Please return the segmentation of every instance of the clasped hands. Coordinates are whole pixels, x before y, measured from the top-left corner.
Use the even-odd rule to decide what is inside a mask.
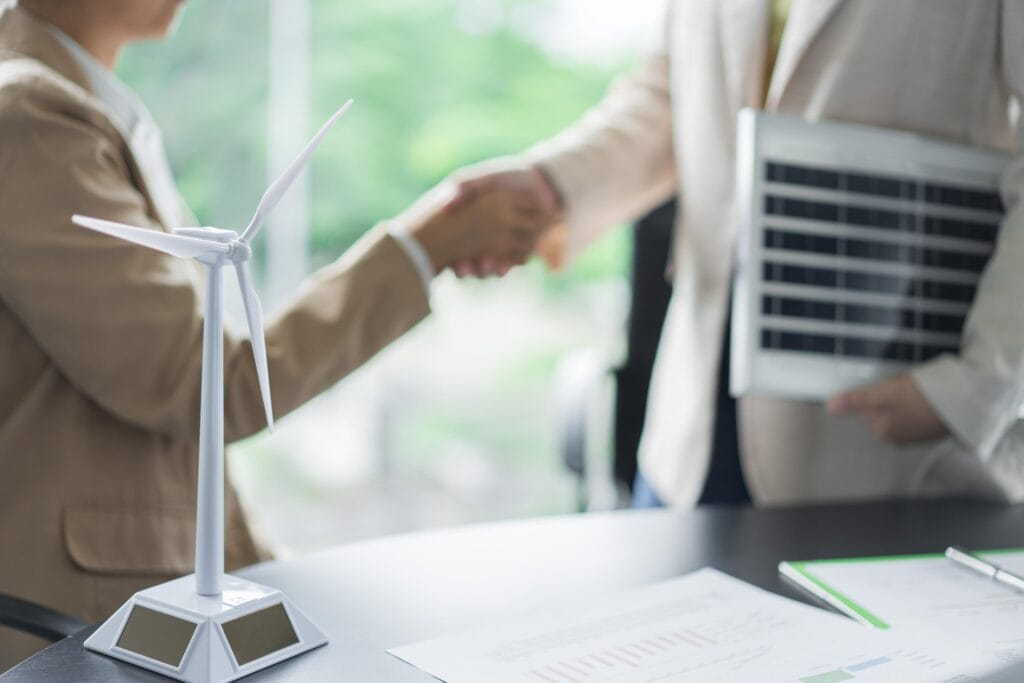
[[[551,240],[551,228],[561,221],[562,213],[557,192],[539,169],[510,162],[488,162],[459,172],[425,195],[399,218],[399,222],[407,226],[431,258],[436,272],[450,268],[459,276],[474,275],[478,277],[503,276],[514,266],[523,264],[535,252],[551,254],[547,261],[553,264],[554,256]]]

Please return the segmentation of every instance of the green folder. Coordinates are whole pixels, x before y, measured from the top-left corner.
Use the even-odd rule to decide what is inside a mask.
[[[864,624],[881,629],[888,629],[891,625],[858,601],[857,596],[850,595],[831,585],[817,574],[817,569],[826,565],[844,564],[849,565],[921,559],[935,559],[944,557],[942,553],[916,554],[816,560],[808,561],[784,561],[779,563],[779,573],[814,596],[825,602],[840,612]],[[1003,549],[982,551],[984,555],[993,555],[1022,552],[1020,548]]]

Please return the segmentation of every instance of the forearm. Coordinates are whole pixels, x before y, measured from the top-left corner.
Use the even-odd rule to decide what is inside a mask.
[[[912,375],[925,397],[953,434],[979,457],[987,458],[1008,429],[1017,419],[1024,393],[1024,313],[1019,302],[1024,290],[1019,265],[1024,257],[1024,208],[1018,202],[1003,221],[998,249],[985,271],[965,327],[960,354],[942,356],[914,369]]]
[[[538,166],[552,182],[560,196],[568,230],[565,256],[570,260],[611,226],[641,214],[670,197],[676,186],[675,163],[672,142],[672,120],[669,87],[669,60],[666,53],[658,53],[613,87],[601,103],[584,115],[579,122],[555,137],[528,150],[524,156],[527,161]]]
[[[1024,120],[1018,117],[1014,155],[1002,177],[1001,193],[1006,212],[1001,224],[996,250],[985,270],[965,326],[961,351],[958,356],[944,356],[916,369],[913,374],[923,393],[954,435],[978,457],[989,459],[1017,417],[1024,395],[1024,309],[1021,305],[1024,287],[1020,264],[1024,262]],[[1007,86],[1019,103],[1024,101],[1024,8],[1018,3],[1005,3],[1001,20],[1001,62],[999,70]]]

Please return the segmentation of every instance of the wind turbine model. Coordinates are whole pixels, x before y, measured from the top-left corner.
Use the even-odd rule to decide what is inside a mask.
[[[298,176],[323,138],[352,104],[350,99],[327,121],[287,169],[268,187],[244,233],[213,228],[178,228],[169,233],[76,215],[71,219],[75,224],[180,257],[195,259],[207,267],[202,376],[196,538],[195,573],[138,592],[86,640],[85,647],[183,681],[232,681],[327,643],[326,637],[278,590],[224,574],[224,480],[222,268],[233,265],[243,299],[268,427],[274,428],[261,306],[252,286],[246,263],[252,255],[250,245],[266,218]]]

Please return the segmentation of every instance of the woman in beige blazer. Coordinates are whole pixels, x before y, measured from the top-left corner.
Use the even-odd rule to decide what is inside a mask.
[[[94,621],[108,615],[135,590],[192,570],[193,556],[202,325],[201,270],[191,263],[72,226],[70,216],[76,212],[161,230],[188,223],[189,216],[175,190],[156,129],[146,110],[110,72],[122,44],[165,34],[181,4],[173,0],[25,0],[20,4],[0,4],[0,350],[0,590]],[[276,411],[287,413],[339,380],[429,313],[427,289],[431,276],[458,258],[487,252],[525,258],[537,233],[531,218],[497,195],[463,212],[440,214],[438,193],[433,192],[396,220],[376,227],[338,261],[315,274],[290,303],[267,323],[266,338]],[[265,424],[248,339],[229,330],[225,336],[225,435],[230,442],[259,431]],[[227,490],[226,567],[238,567],[267,557],[252,538],[233,490]],[[497,210],[508,218],[499,229],[477,230],[481,213]],[[20,652],[0,633],[0,663],[10,664]]]
[[[1024,427],[1018,417],[1024,393],[1024,141],[1024,1],[1009,0],[668,0],[669,11],[658,49],[576,124],[518,158],[499,160],[462,172],[464,197],[484,188],[514,192],[567,221],[560,248],[570,260],[611,226],[644,213],[675,194],[679,200],[672,257],[672,295],[657,355],[639,456],[642,480],[663,503],[690,506],[700,499],[711,461],[736,224],[734,157],[737,112],[748,106],[818,120],[846,121],[915,132],[965,144],[986,146],[1015,154],[1002,182],[1005,212],[996,251],[983,275],[958,354],[944,354],[888,381],[834,398],[828,405],[750,397],[738,401],[739,460],[750,497],[760,504],[963,494],[1002,502],[1024,500]]]

